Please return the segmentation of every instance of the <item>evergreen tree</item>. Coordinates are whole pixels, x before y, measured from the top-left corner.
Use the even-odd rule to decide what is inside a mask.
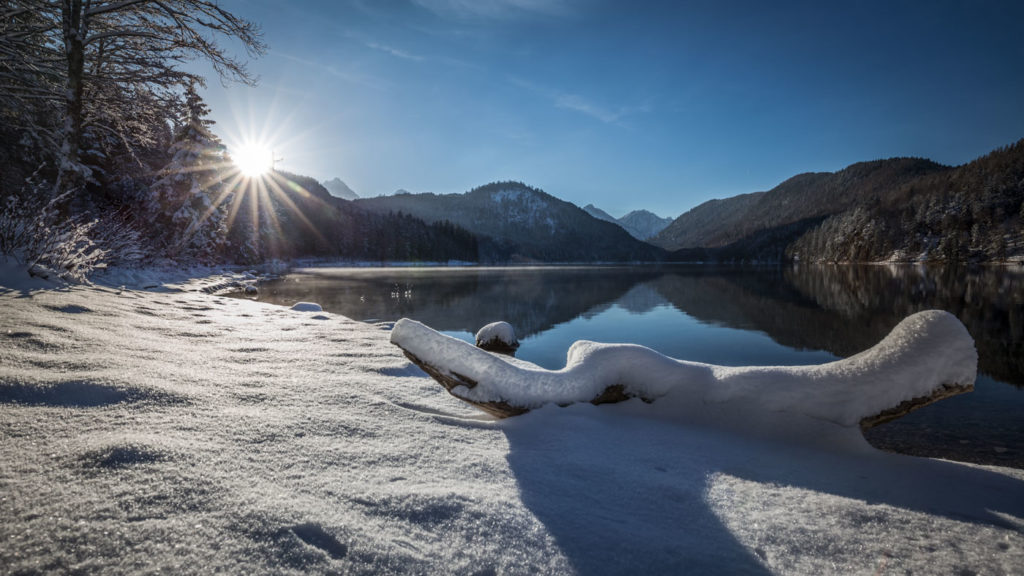
[[[150,188],[147,211],[160,235],[159,240],[168,256],[190,256],[212,262],[222,250],[226,237],[224,206],[226,191],[221,176],[225,166],[224,147],[210,129],[214,121],[208,119],[209,109],[197,93],[194,83],[189,85],[185,97],[185,112],[183,121],[169,150],[171,161],[157,173],[157,179]]]

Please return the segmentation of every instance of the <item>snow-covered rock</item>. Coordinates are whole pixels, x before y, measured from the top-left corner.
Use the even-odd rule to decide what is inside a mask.
[[[476,346],[485,350],[503,353],[513,353],[520,346],[515,334],[514,328],[508,323],[503,321],[499,321],[488,324],[480,329],[475,336]]]
[[[316,303],[306,302],[299,302],[295,304],[289,309],[296,311],[303,312],[319,312],[323,311],[322,306]]]

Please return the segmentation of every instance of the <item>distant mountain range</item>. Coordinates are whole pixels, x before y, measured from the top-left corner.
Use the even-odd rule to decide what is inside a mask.
[[[790,178],[769,191],[741,195],[723,200],[713,200],[700,205],[680,216],[651,241],[668,250],[699,247],[718,248],[771,232],[794,227],[803,231],[817,224],[826,217],[863,202],[876,199],[887,190],[924,175],[940,171],[945,168],[928,160],[909,158],[897,158],[854,164],[836,173],[805,173]]]
[[[635,238],[644,241],[648,240],[656,235],[673,221],[671,218],[663,218],[646,210],[633,210],[621,218],[615,218],[592,204],[588,204],[582,209],[592,216],[598,219],[614,223],[622,227]]]
[[[896,158],[857,163],[835,173],[807,173],[792,177],[771,190],[705,202],[680,216],[649,241],[673,253],[673,260],[726,261],[767,261],[858,262],[935,260],[948,261],[986,261],[1024,258],[1024,139],[957,168],[918,158]]]
[[[340,178],[335,177],[334,179],[322,182],[322,186],[333,196],[347,200],[354,200],[360,197]]]
[[[379,260],[465,260],[482,263],[691,261],[714,262],[777,262],[791,260],[806,262],[951,261],[959,262],[1024,261],[1024,139],[957,168],[918,158],[895,158],[856,163],[836,172],[798,174],[770,190],[705,202],[671,221],[640,209],[617,219],[591,204],[581,208],[520,182],[494,182],[460,194],[409,193],[401,189],[393,195],[361,199],[339,178],[320,184],[311,178],[283,174],[305,191],[284,190],[290,198],[272,198],[270,206],[259,206],[258,222],[250,222],[248,235],[232,239],[239,245],[266,238],[246,253],[256,258],[320,255]],[[257,212],[247,207],[237,211],[243,224]],[[294,215],[288,204],[298,207],[305,216]]]
[[[379,214],[409,214],[428,223],[449,222],[489,241],[501,254],[488,255],[514,262],[540,261],[545,262],[652,261],[662,260],[666,254],[660,249],[635,239],[619,226],[593,218],[579,207],[519,182],[489,183],[463,194],[400,194],[358,200],[354,202],[360,209]]]

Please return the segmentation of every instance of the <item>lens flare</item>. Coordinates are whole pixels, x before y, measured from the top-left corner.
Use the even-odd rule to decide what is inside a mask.
[[[273,168],[273,158],[271,150],[263,146],[252,143],[248,143],[241,146],[231,154],[232,160],[242,174],[249,177],[258,177],[266,174]]]

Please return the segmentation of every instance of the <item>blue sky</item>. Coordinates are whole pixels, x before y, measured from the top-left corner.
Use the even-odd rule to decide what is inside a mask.
[[[799,172],[838,170],[853,162],[896,156],[919,156],[957,165],[1024,137],[1024,41],[1019,37],[1024,2],[727,2],[611,2],[599,0],[340,0],[322,1],[233,0],[221,2],[236,14],[261,24],[271,50],[249,67],[262,78],[258,87],[224,86],[212,79],[205,93],[218,133],[230,143],[257,138],[274,147],[282,169],[323,179],[339,177],[363,197],[402,189],[442,193],[461,192],[494,180],[518,179],[581,206],[591,202],[616,216],[640,207],[673,217],[706,200],[766,189]]]

